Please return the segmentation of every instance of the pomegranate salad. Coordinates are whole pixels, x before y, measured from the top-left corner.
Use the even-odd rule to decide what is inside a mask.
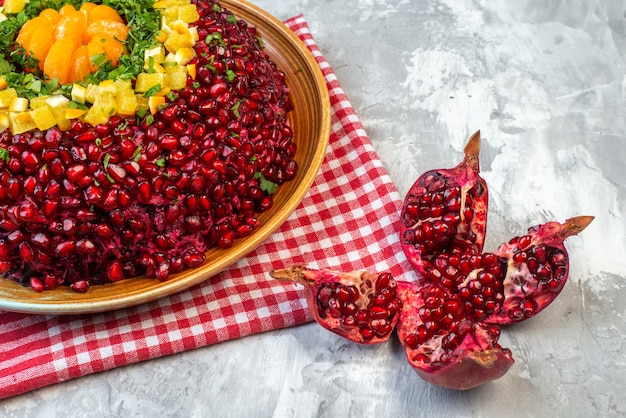
[[[139,276],[164,280],[176,273],[202,264],[210,247],[229,248],[236,239],[250,235],[259,225],[258,214],[271,208],[276,187],[296,176],[296,147],[287,116],[292,107],[284,75],[268,57],[255,29],[212,0],[112,0],[106,1],[2,0],[0,20],[0,225],[0,274],[38,292],[63,286],[85,293],[91,286]]]

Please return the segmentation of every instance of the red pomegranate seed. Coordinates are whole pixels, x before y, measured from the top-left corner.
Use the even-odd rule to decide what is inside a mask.
[[[107,277],[111,282],[115,282],[121,280],[123,277],[123,271],[121,263],[117,260],[115,260],[110,262],[107,266],[106,271]]]
[[[57,246],[56,244],[55,252],[58,256],[65,257],[72,255],[76,249],[76,245],[74,241],[70,240],[69,240],[61,242]]]
[[[197,267],[199,265],[204,261],[206,257],[203,253],[191,252],[190,253],[186,253],[183,258],[184,264],[189,268]]]
[[[80,280],[71,284],[70,287],[71,290],[80,293],[86,293],[89,289],[90,285],[89,281],[85,280]]]
[[[179,145],[179,141],[177,136],[167,133],[166,133],[159,138],[159,143],[161,147],[162,148],[166,150],[172,151],[177,149]]]
[[[31,277],[30,281],[30,285],[33,290],[40,293],[44,291],[45,289],[44,282],[43,284],[42,280],[36,277]]]

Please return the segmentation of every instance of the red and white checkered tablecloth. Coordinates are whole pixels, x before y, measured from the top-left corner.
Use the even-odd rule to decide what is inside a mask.
[[[285,22],[308,47],[315,57],[325,77],[330,94],[332,110],[330,144],[321,170],[307,196],[285,224],[254,251],[227,270],[184,292],[136,307],[101,314],[72,316],[33,315],[0,312],[0,399],[85,375],[253,334],[301,324],[311,320],[301,288],[291,284],[282,284],[270,278],[267,272],[299,261],[314,266],[350,270],[390,271],[398,277],[412,271],[400,247],[397,231],[401,202],[400,197],[377,156],[355,112],[340,85],[333,70],[322,55],[311,34],[303,16],[299,15]]]

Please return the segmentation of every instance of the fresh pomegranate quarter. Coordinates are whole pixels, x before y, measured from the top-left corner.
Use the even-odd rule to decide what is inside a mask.
[[[271,271],[271,276],[277,279],[297,283],[305,286],[305,292],[309,308],[316,321],[325,328],[352,341],[368,344],[386,342],[395,327],[400,315],[400,303],[397,292],[397,284],[390,273],[373,274],[366,271],[341,272],[325,269],[318,270],[299,265],[295,265],[287,269]]]

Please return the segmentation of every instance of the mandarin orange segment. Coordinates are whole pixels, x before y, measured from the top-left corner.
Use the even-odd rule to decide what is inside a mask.
[[[85,3],[84,3],[80,6],[79,11],[83,13],[88,16],[91,11],[92,10],[97,6],[95,3],[87,2]]]
[[[83,34],[83,43],[89,42],[95,35],[107,34],[121,41],[125,41],[128,36],[129,28],[125,24],[108,19],[103,19],[94,21],[88,24]]]
[[[44,62],[44,73],[51,79],[57,78],[60,84],[67,84],[69,79],[70,65],[71,64],[72,52],[74,48],[74,40],[67,38],[56,40],[52,45]]]
[[[59,20],[61,16],[59,12],[54,9],[50,8],[46,8],[48,9],[45,9],[40,13],[38,17],[46,20],[52,24],[56,24]]]
[[[80,12],[74,12],[70,14],[62,15],[54,31],[54,35],[56,40],[67,38],[71,39],[75,47],[79,46],[81,43],[82,34],[86,25],[86,16]]]
[[[65,16],[76,13],[77,12],[76,8],[72,5],[70,4],[66,4],[59,9],[59,13],[61,16]]]
[[[124,44],[109,35],[101,35],[101,40],[104,40],[104,51],[107,59],[111,61],[114,66],[119,64],[119,59],[124,52]]]
[[[80,45],[72,54],[69,73],[68,78],[68,82],[72,83],[75,82],[82,81],[86,76],[92,72],[91,61],[88,53],[88,49],[87,45]]]
[[[115,21],[120,23],[124,23],[123,20],[116,10],[106,5],[94,5],[95,7],[91,8],[88,12],[88,21],[91,22],[105,19]]]
[[[98,70],[98,66],[94,64],[91,60],[94,56],[101,54],[106,55],[104,44],[107,40],[103,38],[98,36],[91,39],[91,40],[87,45],[88,51],[88,55],[90,59],[91,71],[94,72]]]
[[[53,43],[52,32],[52,26],[44,25],[37,28],[34,32],[28,44],[28,50],[39,62],[40,69],[43,69],[44,61]]]
[[[90,61],[95,56],[101,54],[105,55],[107,60],[111,62],[114,65],[118,65],[120,56],[124,53],[124,45],[112,37],[106,34],[104,35],[98,35],[92,38],[87,47],[92,71],[96,71],[98,67]]]
[[[16,39],[16,42],[20,44],[24,49],[28,51],[28,45],[32,36],[36,29],[42,26],[43,20],[38,17],[29,20],[22,26]]]

